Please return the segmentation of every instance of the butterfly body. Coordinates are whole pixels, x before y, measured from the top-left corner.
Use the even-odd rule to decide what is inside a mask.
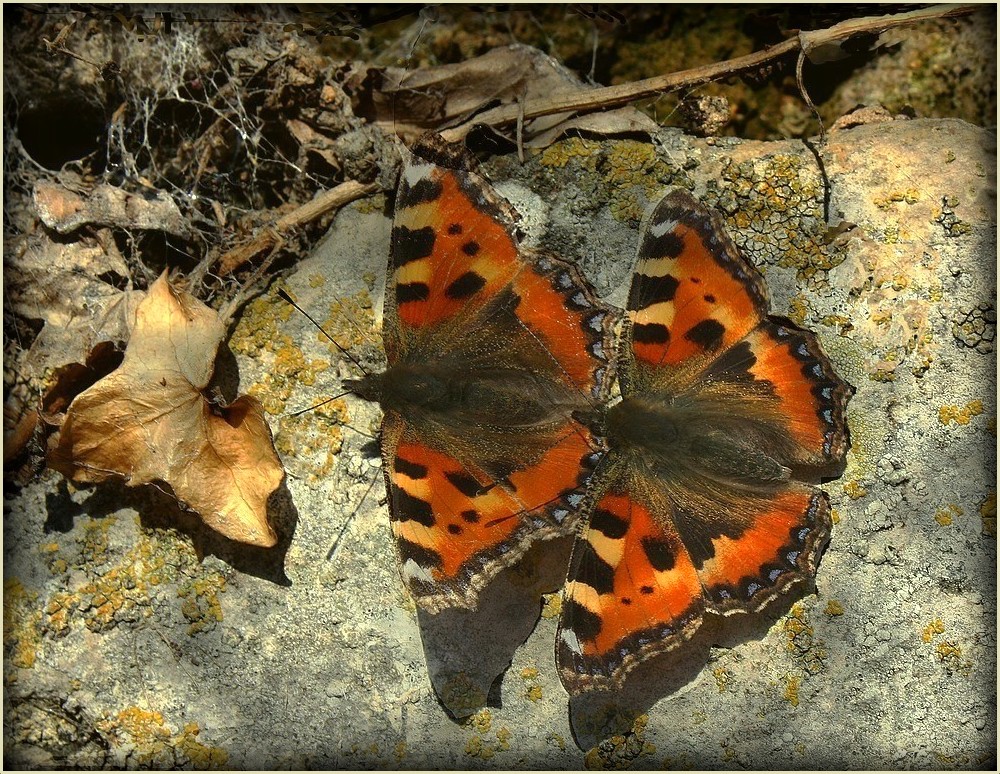
[[[587,491],[589,523],[575,545],[566,587],[557,650],[561,678],[571,693],[618,687],[637,663],[679,647],[699,629],[707,614],[754,612],[813,575],[831,527],[826,495],[809,482],[841,464],[848,445],[844,413],[852,388],[836,376],[812,334],[767,316],[766,292],[758,272],[740,256],[716,216],[679,190],[666,196],[655,209],[640,247],[622,332],[618,373],[622,401],[581,418],[610,446]]]

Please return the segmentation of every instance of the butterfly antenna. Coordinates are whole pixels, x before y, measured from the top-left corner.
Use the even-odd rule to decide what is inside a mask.
[[[349,351],[339,344],[333,337],[329,335],[317,321],[291,298],[284,290],[279,288],[277,292],[280,297],[291,305],[302,314],[348,359],[365,375],[369,375],[367,370],[362,366],[358,360],[351,355]]]
[[[374,486],[377,480],[377,475],[372,480],[358,504],[356,508],[345,521],[338,532],[327,554],[326,559],[331,562],[335,557],[335,555],[341,544],[342,538],[347,528],[359,511],[361,506]]]
[[[295,417],[307,412],[313,411],[329,403],[352,393],[350,390],[349,390],[328,398],[312,406],[287,414],[291,417]]]

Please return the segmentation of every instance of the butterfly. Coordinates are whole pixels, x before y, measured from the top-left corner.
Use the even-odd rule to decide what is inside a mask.
[[[698,630],[708,614],[752,613],[813,576],[831,530],[830,509],[826,494],[810,482],[842,465],[849,443],[844,412],[854,389],[836,375],[814,336],[787,321],[768,317],[767,293],[760,274],[740,254],[715,214],[678,189],[657,204],[641,241],[620,338],[618,373],[621,401],[579,418],[605,436],[610,449],[591,478],[585,511],[586,525],[572,551],[555,651],[561,680],[571,694],[620,688],[627,673],[652,656],[678,648]]]
[[[451,608],[474,609],[480,593],[499,571],[514,564],[536,542],[568,534],[575,526],[584,488],[597,459],[597,440],[572,417],[608,390],[615,315],[595,298],[574,266],[556,257],[520,247],[514,210],[477,171],[465,148],[447,145],[432,136],[421,141],[405,161],[397,193],[391,238],[383,326],[386,371],[344,382],[347,388],[363,399],[379,402],[384,412],[380,442],[392,526],[405,585],[421,608],[432,613]]]

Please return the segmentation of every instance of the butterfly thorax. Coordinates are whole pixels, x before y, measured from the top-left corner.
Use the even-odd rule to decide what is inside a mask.
[[[764,431],[764,426],[736,411],[725,414],[718,412],[712,402],[695,399],[674,399],[658,393],[639,393],[625,398],[607,410],[605,417],[606,434],[611,448],[636,457],[638,465],[668,479],[694,476],[712,480],[730,486],[768,489],[777,482],[787,480],[789,471],[780,461],[783,455],[780,442]]]
[[[421,416],[431,416],[454,425],[486,425],[496,427],[529,427],[548,423],[565,411],[563,404],[566,397],[537,379],[528,371],[521,369],[466,369],[439,364],[401,362],[390,366],[385,372],[368,374],[363,379],[346,381],[345,385],[361,398],[381,404],[383,410],[392,410],[416,420]]]

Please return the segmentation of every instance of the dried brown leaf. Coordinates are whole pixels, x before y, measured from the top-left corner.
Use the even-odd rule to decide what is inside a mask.
[[[180,236],[188,234],[188,228],[175,202],[165,192],[151,191],[135,194],[107,184],[99,185],[85,196],[51,182],[40,182],[35,185],[33,193],[34,202],[40,218],[45,225],[62,234],[69,233],[86,224],[163,231]]]
[[[48,464],[76,482],[97,482],[121,475],[132,486],[158,481],[169,483],[177,497],[198,513],[207,525],[234,540],[267,547],[274,545],[277,538],[266,517],[266,502],[284,476],[260,403],[252,396],[243,396],[227,407],[214,406],[203,393],[211,378],[216,352],[226,330],[218,314],[190,295],[172,288],[164,275],[153,284],[138,309],[136,324],[120,367],[75,398],[69,408],[56,445],[50,452]]]
[[[357,73],[353,81],[354,92],[373,110],[367,117],[375,119],[385,130],[393,132],[407,140],[414,139],[424,133],[470,117],[489,107],[580,90],[579,81],[555,60],[534,48],[513,45],[494,49],[481,56],[455,64],[412,70],[400,68],[370,69]],[[551,128],[570,115],[566,113],[534,120],[524,127],[526,137]],[[363,94],[369,85],[373,85],[370,94]],[[356,111],[364,114],[366,110],[359,107]]]

